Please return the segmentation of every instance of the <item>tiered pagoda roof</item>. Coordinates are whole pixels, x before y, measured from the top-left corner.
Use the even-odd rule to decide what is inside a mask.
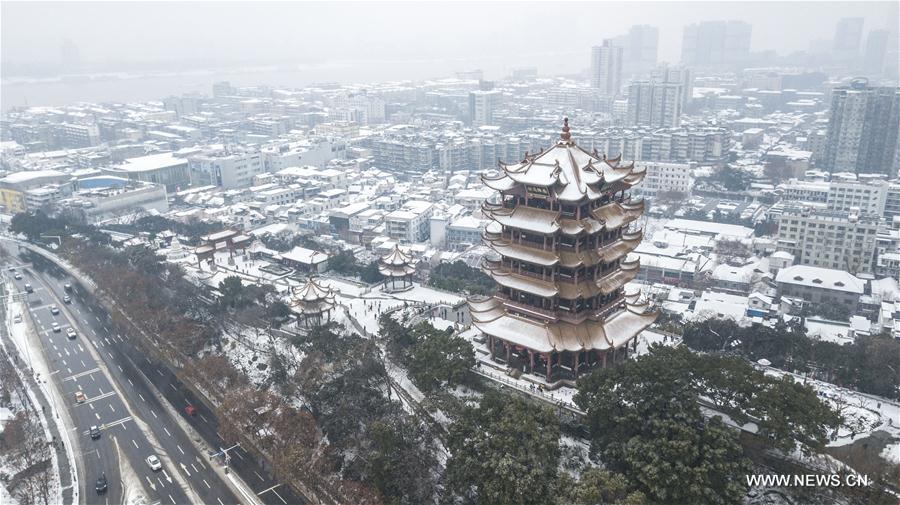
[[[518,316],[507,313],[501,300],[494,297],[479,300],[469,299],[469,307],[475,326],[484,333],[496,336],[515,345],[519,345],[540,353],[571,351],[603,351],[621,347],[656,320],[657,313],[649,309],[648,302],[638,303],[638,294],[625,296],[625,308],[607,317],[595,316],[577,324],[558,319],[543,321]]]
[[[413,263],[413,258],[409,255],[403,252],[399,247],[399,245],[395,245],[394,249],[389,253],[380,259],[379,264],[379,272],[382,276],[389,277],[405,277],[414,274],[416,269]]]
[[[296,312],[305,315],[317,315],[327,312],[335,307],[335,293],[333,289],[317,282],[314,278],[310,277],[304,285],[293,288],[291,305]]]
[[[628,228],[644,212],[644,201],[627,198],[627,191],[642,181],[646,174],[644,169],[585,150],[572,142],[567,118],[559,141],[549,149],[533,154],[514,164],[499,163],[499,175],[481,177],[485,184],[501,193],[500,203],[484,203],[482,212],[493,221],[484,229],[484,243],[495,253],[484,259],[484,271],[498,284],[498,293],[492,297],[470,298],[469,305],[474,325],[485,334],[517,349],[549,355],[565,352],[580,355],[582,351],[604,351],[624,346],[655,321],[657,314],[646,302],[639,302],[639,293],[625,294],[624,286],[638,274],[639,260],[628,260],[628,255],[639,245],[643,237],[642,231]],[[572,365],[577,368],[579,361],[576,357]]]

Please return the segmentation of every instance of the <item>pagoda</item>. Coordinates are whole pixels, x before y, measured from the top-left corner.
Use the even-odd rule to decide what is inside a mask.
[[[498,284],[493,297],[471,297],[468,302],[474,326],[484,334],[492,360],[544,376],[547,382],[576,380],[579,373],[597,367],[606,367],[626,358],[629,345],[636,346],[638,334],[654,322],[658,313],[639,300],[639,293],[626,294],[624,287],[638,273],[639,261],[626,258],[642,241],[642,231],[630,226],[644,211],[644,200],[634,201],[628,195],[630,188],[644,180],[645,170],[621,163],[620,156],[612,159],[585,151],[572,141],[567,117],[559,140],[552,148],[530,155],[526,152],[523,161],[513,164],[499,163],[500,175],[482,176],[483,183],[500,193],[499,203],[484,202],[482,212],[491,220],[482,237],[491,251],[484,259],[483,270]]]
[[[394,249],[386,255],[380,258],[378,268],[380,273],[384,278],[383,291],[391,293],[404,291],[413,288],[412,277],[416,270],[411,256],[400,250],[399,245],[395,245]]]
[[[291,308],[297,313],[300,325],[308,328],[322,324],[330,319],[331,311],[336,307],[334,291],[330,288],[322,285],[310,276],[303,286],[295,287],[292,291]]]

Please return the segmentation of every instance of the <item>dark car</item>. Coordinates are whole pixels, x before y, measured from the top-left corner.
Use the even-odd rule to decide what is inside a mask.
[[[72,287],[71,284],[67,283],[65,284],[64,285],[64,289],[66,292],[70,292],[72,291]]]
[[[90,435],[91,439],[99,439],[101,435],[100,429],[96,426],[91,426],[89,432],[90,430]]]
[[[63,301],[67,304],[71,303],[71,298],[69,295],[65,295]]]
[[[104,473],[96,481],[95,489],[98,494],[102,494],[106,492],[108,488],[108,482]]]

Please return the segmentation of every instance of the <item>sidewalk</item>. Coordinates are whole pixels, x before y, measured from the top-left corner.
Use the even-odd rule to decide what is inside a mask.
[[[39,406],[40,410],[39,414],[51,437],[56,441],[53,445],[55,452],[55,460],[58,470],[61,489],[61,502],[66,505],[73,505],[77,503],[78,494],[70,459],[69,451],[73,449],[70,444],[63,443],[69,439],[66,433],[61,433],[58,415],[52,405],[48,400],[48,395],[53,393],[46,390],[50,386],[45,382],[39,385],[32,374],[20,368],[29,362],[23,358],[20,350],[9,333],[7,325],[7,303],[1,303],[0,308],[0,332],[3,338],[3,345],[6,355],[19,374],[20,379],[24,382],[29,392],[29,399],[35,409]],[[41,349],[34,351],[43,353]]]

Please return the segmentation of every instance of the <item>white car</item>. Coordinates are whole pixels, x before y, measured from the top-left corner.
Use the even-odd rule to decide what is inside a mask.
[[[58,315],[60,311],[59,312],[59,308],[55,305],[53,305],[50,307],[50,311],[52,315]]]
[[[73,328],[69,327],[66,331],[66,334],[69,339],[74,339],[78,336],[76,332]]]
[[[61,327],[56,323],[55,322],[52,326],[52,331],[55,332],[59,332],[61,331]]]
[[[160,461],[156,455],[150,455],[146,460],[152,471],[157,471],[161,470],[162,466]]]

